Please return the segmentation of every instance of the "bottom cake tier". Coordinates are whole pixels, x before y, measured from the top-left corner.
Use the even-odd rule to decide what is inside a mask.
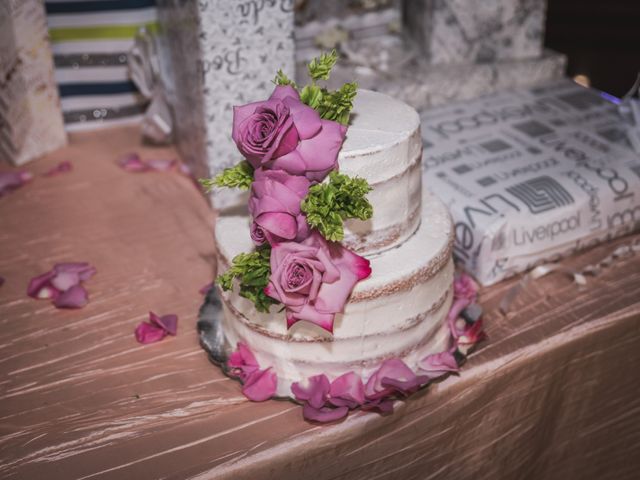
[[[450,330],[446,320],[452,303],[454,270],[452,259],[453,226],[448,211],[437,199],[426,192],[423,196],[422,221],[416,233],[400,246],[369,257],[372,275],[357,284],[342,314],[336,316],[333,335],[314,324],[302,321],[287,329],[286,318],[279,306],[274,306],[268,314],[256,312],[253,303],[232,292],[221,292],[224,314],[221,327],[230,349],[243,342],[250,349],[261,368],[272,368],[277,376],[277,396],[292,396],[291,383],[303,382],[311,376],[323,374],[332,379],[351,371],[366,379],[387,359],[398,358],[415,371],[420,360],[426,356],[447,350],[450,340]],[[253,249],[249,233],[249,219],[245,217],[221,217],[215,227],[220,273],[226,269],[235,255]]]

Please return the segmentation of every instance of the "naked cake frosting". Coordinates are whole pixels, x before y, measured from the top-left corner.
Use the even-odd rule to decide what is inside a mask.
[[[453,227],[447,208],[422,187],[420,164],[422,148],[418,113],[408,105],[376,92],[357,90],[352,83],[333,93],[317,85],[316,80],[326,79],[336,57],[329,53],[310,64],[311,85],[300,88],[279,72],[271,99],[235,109],[233,136],[246,162],[214,179],[214,185],[249,188],[249,216],[221,216],[215,230],[219,274],[217,291],[224,311],[217,326],[222,345],[217,357],[226,373],[242,381],[244,394],[254,402],[284,396],[302,404],[305,419],[322,422],[339,420],[355,409],[391,412],[394,400],[409,395],[436,378],[457,371],[469,348],[482,337],[482,324],[475,301],[476,285],[466,276],[455,276],[452,257]],[[330,66],[319,74],[317,70],[324,62]]]

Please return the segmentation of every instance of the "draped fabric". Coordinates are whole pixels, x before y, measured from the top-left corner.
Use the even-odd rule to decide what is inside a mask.
[[[117,167],[116,159],[135,148],[145,158],[172,158],[173,150],[139,148],[137,131],[120,129],[72,135],[70,146],[30,165],[37,177],[32,182],[0,199],[0,274],[7,280],[0,288],[0,478],[107,478],[350,479],[635,479],[640,468],[640,256],[618,260],[581,290],[563,275],[551,275],[536,281],[514,301],[507,316],[496,312],[499,301],[514,282],[501,283],[481,292],[488,338],[463,366],[461,372],[397,404],[394,415],[354,414],[341,424],[320,427],[303,421],[301,408],[287,401],[247,402],[238,385],[210,364],[198,344],[195,324],[202,297],[198,292],[214,275],[213,214],[188,178],[174,173],[129,173]],[[91,300],[82,310],[64,311],[25,295],[28,280],[60,261],[89,261],[99,272],[85,284]],[[178,335],[152,345],[138,345],[132,332],[149,311],[180,316]],[[576,269],[606,257],[615,246],[631,241],[628,236],[563,262]],[[64,159],[73,161],[75,170],[49,179],[37,175]]]

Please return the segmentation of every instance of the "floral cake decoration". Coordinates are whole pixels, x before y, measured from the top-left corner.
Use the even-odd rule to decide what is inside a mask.
[[[373,215],[372,207],[365,195],[372,189],[364,179],[338,173],[338,156],[347,131],[350,114],[357,91],[357,83],[347,83],[337,90],[329,90],[317,82],[328,79],[338,57],[336,51],[320,55],[308,64],[309,84],[300,88],[280,70],[274,78],[275,88],[269,99],[234,107],[232,138],[245,159],[212,179],[200,180],[205,187],[230,187],[250,190],[248,206],[252,221],[250,234],[256,249],[235,257],[227,271],[218,276],[217,282],[223,290],[231,290],[237,280],[240,295],[252,301],[259,312],[268,312],[272,305],[283,305],[288,328],[300,321],[309,321],[332,333],[335,315],[341,312],[356,283],[371,274],[369,261],[340,244],[344,236],[343,221],[353,218],[367,220]]]
[[[225,292],[238,286],[240,295],[252,301],[257,311],[267,313],[272,305],[281,305],[286,314],[287,329],[300,321],[311,322],[332,333],[335,315],[342,311],[355,285],[371,274],[370,261],[341,245],[344,235],[343,222],[348,219],[368,220],[374,212],[366,196],[372,187],[363,179],[338,173],[338,156],[347,132],[350,114],[357,91],[357,83],[346,83],[340,89],[331,91],[317,83],[327,79],[338,58],[334,50],[311,61],[307,68],[311,83],[300,88],[280,70],[274,78],[275,88],[269,99],[234,108],[232,138],[245,159],[212,179],[200,179],[204,188],[225,187],[249,190],[248,208],[252,219],[250,233],[255,249],[235,256],[228,270],[217,277],[216,282]],[[447,350],[421,358],[416,373],[399,358],[387,358],[366,380],[354,372],[348,372],[332,380],[322,373],[292,384],[290,393],[303,407],[303,416],[308,421],[324,423],[342,420],[351,411],[358,409],[386,414],[393,411],[394,400],[404,398],[435,380],[458,372],[469,351],[485,337],[481,315],[483,310],[476,303],[478,288],[471,278],[463,274],[456,277],[453,287],[453,303],[447,316],[450,341]],[[248,345],[240,342],[224,363],[224,372],[241,381],[243,394],[252,401],[264,401],[274,397],[279,379],[271,367],[260,366]]]

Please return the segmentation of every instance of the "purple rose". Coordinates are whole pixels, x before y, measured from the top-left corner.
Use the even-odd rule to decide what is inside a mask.
[[[346,133],[346,127],[336,122],[322,119],[315,110],[301,102],[298,92],[292,86],[277,86],[269,99],[265,101],[256,102],[234,108],[234,113],[232,137],[240,151],[255,169],[262,167],[275,170],[283,170],[293,175],[305,175],[310,181],[321,182],[331,170],[336,168],[338,155]]]
[[[269,283],[265,289],[265,293],[285,305],[288,328],[300,320],[306,320],[316,324],[332,333],[335,314],[341,312],[356,283],[370,275],[371,271],[369,261],[336,243],[329,243],[318,233],[314,231],[302,243],[289,242],[273,244],[270,258],[271,274]]]
[[[310,183],[305,177],[293,176],[281,171],[257,169],[254,174],[254,180],[251,187],[251,195],[249,201],[249,210],[254,220],[251,230],[251,236],[255,244],[260,245],[267,241],[271,243],[290,240],[301,241],[308,237],[309,229],[306,219],[300,208],[301,201],[307,195]]]

